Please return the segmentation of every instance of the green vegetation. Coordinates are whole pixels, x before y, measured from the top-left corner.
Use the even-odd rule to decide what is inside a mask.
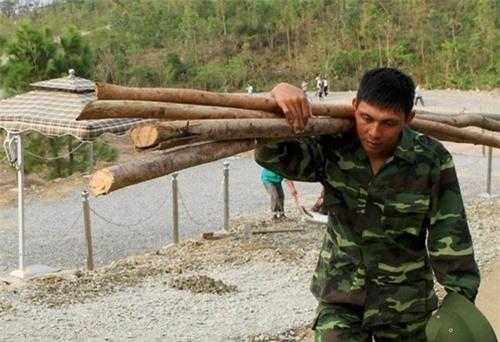
[[[28,90],[31,82],[66,75],[69,68],[75,68],[77,76],[134,86],[186,87],[216,91],[243,91],[249,81],[259,91],[265,91],[278,82],[287,81],[299,85],[302,80],[311,80],[318,74],[329,77],[333,91],[355,89],[360,76],[369,68],[388,65],[404,69],[426,88],[492,88],[500,86],[500,0],[182,0],[55,0],[48,6],[16,9],[19,0],[2,0],[0,6],[0,86],[10,95]],[[28,152],[49,157],[72,150],[77,143],[70,138],[44,138],[34,134],[27,144]],[[83,168],[86,156],[82,154],[67,161],[34,162],[27,156],[26,169],[30,172],[45,164],[51,167],[50,177],[59,177]],[[96,158],[116,159],[116,152],[104,146],[97,148]]]
[[[462,88],[491,88],[500,85],[500,0],[363,0],[87,0],[54,1],[52,5],[15,14],[8,8],[0,19],[0,31],[7,42],[16,38],[16,31],[26,23],[38,28],[48,27],[54,35],[63,37],[63,31],[74,24],[89,42],[95,68],[90,77],[127,85],[192,87],[217,91],[243,91],[247,82],[253,82],[262,92],[281,80],[300,84],[302,79],[311,80],[317,74],[326,75],[331,79],[333,89],[354,89],[360,76],[366,69],[386,65],[399,67],[412,74],[418,82],[429,88],[445,87]],[[83,75],[82,67],[78,65],[76,74]]]

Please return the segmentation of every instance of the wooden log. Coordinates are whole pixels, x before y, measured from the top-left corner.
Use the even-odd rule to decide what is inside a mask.
[[[253,149],[259,145],[273,141],[269,139],[258,141],[254,139],[229,142],[207,142],[194,145],[179,147],[171,151],[158,154],[154,156],[150,156],[147,160],[136,161],[99,170],[92,175],[89,184],[90,189],[94,195],[103,195],[124,187],[166,175],[176,171],[216,160]]]
[[[416,118],[431,121],[433,121],[457,127],[462,127],[473,126],[481,128],[492,131],[500,132],[500,122],[496,120],[477,114],[464,114],[453,116],[433,114],[418,113]]]
[[[282,115],[273,112],[227,107],[223,107],[172,103],[148,101],[116,100],[97,100],[87,104],[76,120],[91,120],[113,118],[145,118],[169,120],[225,119],[248,118],[282,118]]]
[[[481,113],[475,113],[467,112],[469,113],[461,112],[457,114],[452,113],[448,113],[450,112],[444,113],[442,112],[438,113],[423,109],[418,109],[417,111],[416,109],[417,115],[437,115],[447,117],[452,117],[464,115],[482,116],[492,120],[500,121],[500,113],[490,113],[481,111]]]
[[[139,152],[143,152],[163,150],[170,149],[176,147],[195,144],[196,143],[202,142],[205,140],[199,136],[186,136],[184,137],[174,138],[163,141],[159,141],[158,144],[147,147],[140,148],[136,146],[135,149]]]
[[[238,94],[217,93],[192,89],[160,88],[146,88],[128,87],[109,84],[101,82],[96,82],[96,95],[99,100],[122,100],[153,101],[213,106],[230,107],[258,110],[282,113],[282,111],[273,98],[269,97],[253,96]],[[326,104],[312,103],[312,108],[315,115],[325,116],[346,117],[352,117],[353,110],[351,105],[337,104]]]
[[[410,127],[441,140],[465,143],[477,144],[500,148],[500,138],[493,135],[470,131],[463,128],[458,128],[445,124],[419,119],[413,119],[410,123]]]
[[[253,138],[284,138],[288,139],[314,135],[331,134],[350,131],[354,126],[353,121],[348,119],[322,118],[311,118],[304,132],[300,135],[296,135],[288,123],[283,119],[270,119],[212,120],[192,121],[181,123],[176,123],[176,128],[191,138],[184,141],[179,138],[169,139],[168,133],[162,136],[161,132],[165,125],[167,132],[170,128],[169,123],[153,125],[140,126],[133,130],[133,140],[136,147],[144,149],[156,146],[156,149],[164,149],[184,143],[190,143],[205,140],[233,140]],[[483,134],[443,124],[421,119],[414,119],[409,125],[422,132],[443,140],[476,144],[482,144],[498,148],[499,137],[493,135]],[[162,140],[165,136],[168,140]]]
[[[184,137],[187,135],[184,129],[188,121],[173,121],[169,122],[163,122],[156,124],[151,124],[134,127],[131,131],[131,137],[136,148],[145,148],[157,145],[159,142],[177,138]]]
[[[94,195],[106,194],[118,189],[165,175],[182,169],[216,160],[253,149],[262,144],[268,143],[272,141],[287,140],[285,137],[280,139],[250,139],[230,141],[210,142],[203,142],[193,145],[181,146],[156,155],[143,160],[115,166],[97,171],[92,175],[89,186]],[[422,132],[443,140],[487,145],[500,148],[500,139],[494,136],[473,132],[443,124],[418,119],[414,119],[409,126]],[[329,134],[338,133],[333,131]]]
[[[172,129],[177,134],[182,134],[188,136],[197,136],[205,140],[234,140],[254,138],[288,138],[315,135],[331,134],[331,132],[341,133],[349,131],[353,129],[354,123],[352,119],[329,118],[311,118],[308,122],[303,133],[299,135],[295,135],[291,127],[285,119],[250,119],[228,120],[213,120],[191,121],[184,122],[184,125],[177,123],[174,126],[169,123],[161,123],[154,125],[147,125],[134,128],[132,132],[132,137],[134,144],[137,148],[146,148],[154,146],[172,137]]]

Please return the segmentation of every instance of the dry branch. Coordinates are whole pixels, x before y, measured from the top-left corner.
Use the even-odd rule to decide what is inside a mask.
[[[351,130],[354,126],[353,120],[347,119],[323,118],[312,118],[308,122],[302,135],[294,135],[292,128],[285,119],[251,119],[229,120],[214,120],[188,121],[183,124],[176,122],[175,124],[167,123],[162,123],[155,125],[147,125],[134,128],[132,132],[132,137],[134,144],[137,148],[146,148],[154,146],[173,137],[186,136],[197,136],[205,140],[233,140],[255,138],[288,138],[315,135],[319,135],[344,132]]]

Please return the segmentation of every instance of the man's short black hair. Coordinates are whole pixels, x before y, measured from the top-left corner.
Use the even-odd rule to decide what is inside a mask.
[[[365,73],[361,80],[357,93],[356,100],[358,104],[362,101],[364,101],[371,105],[384,110],[403,112],[408,115],[412,112],[415,90],[415,84],[411,77],[399,70],[392,68],[384,67],[371,70]]]

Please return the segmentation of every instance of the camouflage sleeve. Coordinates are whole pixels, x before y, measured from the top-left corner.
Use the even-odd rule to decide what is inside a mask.
[[[451,155],[447,154],[442,159],[440,166],[439,178],[431,206],[430,225],[428,239],[428,249],[432,267],[437,280],[442,285],[449,291],[457,292],[474,301],[479,285],[480,279],[478,267],[475,261],[471,237],[468,226],[464,207],[453,161]]]
[[[255,157],[256,162],[262,166],[275,172],[287,179],[310,182],[319,181],[321,177],[323,164],[323,156],[320,145],[319,138],[305,138],[285,142],[272,144],[261,147],[256,150]]]

